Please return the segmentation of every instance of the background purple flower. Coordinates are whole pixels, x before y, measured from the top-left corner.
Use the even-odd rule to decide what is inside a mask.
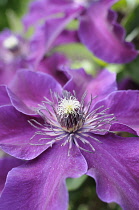
[[[29,12],[24,18],[24,22],[26,29],[33,24],[36,25],[41,22],[45,22],[41,27],[42,45],[42,53],[50,51],[50,47],[56,39],[63,31],[69,22],[75,19],[79,19],[79,29],[77,28],[78,35],[74,31],[74,36],[75,37],[71,36],[71,41],[79,41],[87,47],[94,55],[107,62],[112,63],[124,63],[132,61],[138,54],[134,48],[132,44],[124,41],[125,37],[125,32],[123,28],[117,23],[117,16],[115,12],[109,9],[117,0],[82,1],[81,1],[54,1],[38,0],[32,3],[31,3]],[[63,14],[63,17],[58,17],[58,14]],[[70,34],[71,32],[67,30],[67,34]]]
[[[61,67],[65,65],[71,65],[66,57],[67,56],[57,53],[53,53],[53,54],[46,57],[44,55],[44,50],[42,54],[41,51],[42,47],[41,49],[43,43],[41,39],[41,36],[37,37],[37,36],[29,38],[28,40],[14,33],[9,30],[5,30],[1,32],[0,37],[0,84],[3,85],[9,85],[16,74],[16,72],[22,69],[29,69],[33,71],[42,71],[44,72],[52,75],[58,79],[59,77],[59,82],[64,82],[64,76],[65,78],[65,82],[67,81],[66,77],[62,72]],[[60,71],[61,73],[62,77],[60,75]],[[40,45],[41,42],[41,46]]]
[[[28,44],[26,40],[20,36],[13,33],[9,30],[8,29],[3,31],[2,31],[0,35],[0,84],[5,84],[9,83],[14,76],[17,70],[21,68],[25,68],[27,65],[27,55],[29,48]]]

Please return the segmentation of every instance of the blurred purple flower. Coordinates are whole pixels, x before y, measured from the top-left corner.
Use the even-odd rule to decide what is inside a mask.
[[[65,16],[59,17],[57,19],[57,16],[53,18],[48,19],[47,21],[37,27],[37,28],[32,39],[32,43],[34,54],[34,55],[32,53],[32,59],[34,59],[34,56],[37,58],[36,63],[43,58],[46,54],[50,53],[50,50],[59,45],[66,44],[74,42],[79,42],[79,38],[76,30],[69,30],[65,29],[65,26],[73,19],[79,14],[80,8],[72,10],[71,9],[69,13],[69,7],[68,9],[68,13],[65,14]]]
[[[81,42],[96,56],[105,61],[109,63],[124,63],[129,62],[135,58],[139,54],[134,48],[132,44],[124,41],[125,37],[125,32],[123,28],[117,23],[117,15],[114,11],[110,10],[110,7],[119,0],[73,0],[69,1],[65,0],[37,0],[31,3],[29,12],[24,18],[24,22],[26,29],[30,26],[35,25],[38,31],[37,34],[41,32],[41,37],[42,53],[49,51],[54,42],[57,43],[56,39],[59,39],[59,35],[63,32],[68,23],[75,19],[79,19],[79,29],[74,31],[66,30],[70,41]],[[41,22],[41,27],[39,26]]]
[[[38,37],[32,37],[28,40],[24,38],[20,35],[15,34],[9,30],[5,30],[0,33],[0,84],[2,85],[9,85],[14,77],[17,71],[21,70],[22,69],[29,69],[33,71],[42,71],[53,75],[53,76],[59,73],[60,75],[60,66],[67,65],[68,61],[66,57],[57,53],[54,53],[50,56],[44,57],[44,54],[40,54],[42,49],[38,40]],[[60,78],[61,83],[63,80],[64,82],[63,77]],[[40,41],[40,36],[39,39]]]
[[[3,31],[0,34],[0,84],[5,84],[9,83],[15,74],[18,69],[27,67],[27,54],[29,49],[28,48],[28,44],[26,40],[20,36],[13,33],[8,29]]]
[[[0,145],[3,150],[14,157],[28,161],[23,165],[15,168],[10,171],[0,198],[0,210],[12,209],[16,210],[21,209],[38,209],[63,210],[67,209],[68,203],[68,196],[64,180],[68,177],[78,177],[86,173],[95,179],[98,196],[105,202],[115,202],[121,205],[124,210],[139,209],[138,195],[139,187],[138,183],[139,173],[139,137],[122,137],[110,132],[117,131],[125,131],[136,135],[139,130],[139,117],[138,115],[139,91],[117,91],[115,80],[115,74],[103,70],[95,79],[88,75],[81,69],[74,71],[66,69],[65,70],[69,76],[68,82],[62,87],[54,78],[47,74],[22,70],[18,72],[14,80],[9,89],[5,87],[0,87],[1,96],[6,103],[0,107]],[[116,121],[113,120],[116,116]]]

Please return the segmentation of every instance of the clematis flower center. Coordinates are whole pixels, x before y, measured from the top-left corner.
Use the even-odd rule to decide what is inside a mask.
[[[1,51],[0,58],[5,64],[9,64],[13,62],[16,63],[17,60],[17,63],[21,60],[26,58],[26,56],[28,52],[28,46],[26,41],[15,36],[15,35],[11,35],[9,36],[3,40]]]
[[[64,130],[68,132],[73,132],[75,131],[82,125],[84,117],[83,118],[83,114],[81,110],[81,103],[73,96],[69,95],[68,97],[68,94],[65,98],[61,99],[58,105],[57,112],[58,120],[60,124],[63,129]]]
[[[70,96],[70,98],[68,99],[65,98],[61,100],[58,106],[58,114],[63,116],[67,115],[68,116],[70,114],[76,115],[79,110],[81,105],[79,101],[74,97]]]
[[[15,59],[19,57],[17,56],[20,56],[21,52],[21,48],[20,43],[17,37],[13,35],[12,35],[8,37],[3,41],[2,46],[3,44],[2,52],[0,56],[1,59],[7,64],[11,62],[14,62]]]
[[[89,103],[85,104],[85,100],[86,94],[83,94],[80,102],[76,97],[76,93],[72,94],[67,91],[63,91],[62,96],[51,92],[52,97],[52,101],[46,98],[45,99],[37,110],[37,112],[45,122],[42,124],[37,121],[33,119],[29,121],[30,124],[39,130],[32,136],[31,140],[33,140],[36,135],[41,135],[45,137],[40,138],[38,143],[29,143],[32,145],[46,145],[51,146],[55,143],[61,141],[61,146],[69,145],[68,155],[70,155],[70,151],[74,143],[78,148],[87,152],[94,152],[95,149],[88,139],[89,138],[101,143],[97,137],[97,133],[103,135],[107,132],[109,132],[110,123],[111,124],[115,118],[113,114],[107,114],[108,107],[106,109],[102,106],[92,110],[92,103],[94,98],[91,97]],[[81,146],[80,144],[87,144],[91,149],[91,151]]]
[[[4,40],[3,45],[6,49],[13,51],[18,48],[19,44],[19,40],[14,36],[12,35],[10,36],[6,39]]]

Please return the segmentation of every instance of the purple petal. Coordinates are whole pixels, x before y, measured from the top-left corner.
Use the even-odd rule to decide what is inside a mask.
[[[116,122],[115,123],[111,125],[109,129],[111,130],[109,131],[113,131],[116,132],[114,131],[119,132],[126,132],[130,134],[138,135],[136,131],[130,127],[124,124],[123,124]]]
[[[65,184],[65,179],[68,177],[78,177],[86,173],[87,169],[87,165],[85,160],[79,151],[75,148],[71,151],[71,154],[68,158],[67,153],[67,147],[62,147],[59,145],[53,147],[39,156],[39,157],[34,160],[30,161],[22,166],[16,168],[9,172],[5,188],[0,199],[0,205],[2,209],[12,209],[16,210],[21,209],[26,209],[24,210],[32,209],[47,210],[45,209],[56,210],[66,210],[68,206],[68,195]]]
[[[36,144],[40,143],[39,140],[40,138],[45,137],[41,135],[37,135],[32,139],[31,139],[37,130],[37,129],[29,124],[28,120],[34,119],[41,123],[43,123],[41,119],[38,117],[33,117],[25,115],[17,111],[11,106],[4,106],[0,108],[0,145],[1,149],[7,153],[17,158],[28,160],[36,157],[49,147],[48,146],[47,144],[40,145],[38,147]]]
[[[117,136],[108,134],[110,135],[98,136],[96,137],[103,143],[97,143],[90,138],[89,140],[92,144],[96,150],[92,155],[84,151],[83,154],[86,159],[89,166],[89,170],[88,175],[92,176],[96,180],[97,188],[97,193],[100,199],[106,202],[115,202],[119,204],[123,209],[128,210],[135,209],[139,209],[138,195],[139,189],[139,182],[138,184],[139,176],[139,138],[132,137],[124,138]]]
[[[136,50],[134,49],[133,45],[129,43],[124,41],[125,36],[125,32],[123,28],[116,22],[116,15],[113,11],[109,10],[110,6],[115,2],[113,1],[107,0],[103,0],[101,1],[97,1],[93,2],[91,6],[86,12],[83,16],[80,17],[80,21],[79,36],[81,40],[81,42],[87,46],[90,51],[94,53],[94,55],[107,62],[112,63],[124,63],[132,61],[138,54]]]
[[[126,125],[133,129],[138,133],[139,133],[139,105],[138,107],[139,101],[139,91],[135,90],[137,91],[127,90],[129,91],[118,91],[108,96],[107,98],[96,105],[98,107],[102,105],[104,105],[104,108],[109,108],[108,111],[108,113],[113,113],[116,118],[116,123],[121,123]]]
[[[40,20],[48,20],[51,18],[53,18],[52,15],[54,16],[58,16],[60,13],[64,15],[64,14],[68,14],[77,10],[80,6],[71,1],[59,0],[39,0],[35,1],[30,4],[29,13],[26,15],[25,16],[23,20],[25,27],[27,28],[30,26],[39,24]]]
[[[77,30],[66,30],[66,29],[61,32],[61,33],[57,38],[54,43],[54,46],[56,46],[65,44],[74,43],[80,42],[78,35]]]
[[[3,61],[0,61],[0,85],[6,85],[10,83],[13,78],[15,74],[17,69],[19,66],[17,66],[14,64],[5,64],[1,62]]]
[[[51,99],[51,95],[50,90],[52,90],[54,92],[61,93],[61,88],[60,84],[58,84],[54,78],[47,74],[46,74],[39,72],[34,72],[26,70],[22,70],[17,73],[15,78],[10,86],[10,90],[12,90],[12,92],[10,91],[9,90],[9,95],[12,102],[12,103],[16,109],[23,112],[24,113],[28,114],[32,114],[34,110],[34,108],[38,107],[38,104],[42,104],[40,103],[44,100],[44,96],[48,98],[49,99]],[[12,94],[13,91],[14,94]],[[19,99],[17,97],[18,95]],[[20,101],[22,100],[23,102]],[[23,103],[24,101],[24,105]],[[30,112],[29,110],[30,108]]]
[[[104,70],[100,72],[92,82],[91,81],[87,88],[87,99],[90,100],[90,95],[95,96],[96,96],[96,99],[93,100],[94,105],[97,101],[104,99],[102,98],[104,98],[109,94],[117,90],[116,75],[115,73],[112,73],[107,70]]]
[[[92,79],[92,77],[85,72],[84,69],[73,70],[72,68],[72,70],[67,68],[63,68],[71,77],[71,79],[65,84],[64,89],[66,89],[68,91],[73,93],[73,89],[76,92],[78,99],[81,99],[82,96],[86,90],[88,85]]]
[[[14,167],[16,167],[24,163],[23,161],[12,157],[7,156],[9,157],[1,157],[0,160],[0,195],[4,187],[7,175],[10,170]]]
[[[78,16],[80,12],[80,8],[75,8],[69,12],[61,17],[57,18],[56,17],[46,21],[42,26],[38,27],[38,28],[35,35],[34,36],[31,43],[32,43],[32,48],[34,49],[30,50],[35,53],[32,53],[30,59],[35,61],[33,62],[37,63],[34,65],[37,65],[39,61],[43,58],[45,54],[49,52],[54,45],[59,43],[60,45],[60,37],[58,38],[59,35],[63,36],[63,33],[62,33],[65,28],[66,25],[77,16]],[[67,39],[64,40],[68,42],[70,41],[69,38]],[[73,34],[76,40],[75,34]],[[69,33],[68,35],[70,35]],[[71,38],[73,38],[72,36]],[[62,45],[62,42],[61,43]]]
[[[81,98],[85,91],[87,91],[86,101],[90,101],[91,97],[92,94],[92,97],[98,96],[93,100],[94,105],[97,101],[98,101],[104,98],[109,94],[117,89],[116,80],[116,74],[114,73],[110,73],[109,71],[105,70],[102,71],[94,78],[91,76],[85,73],[86,72],[82,69],[77,69],[79,70],[67,70],[67,71],[71,76],[71,78],[64,87],[67,90],[72,92],[74,89],[79,99]]]
[[[44,58],[39,64],[38,68],[36,69],[39,71],[49,74],[55,78],[62,86],[66,84],[65,83],[69,80],[69,76],[67,72],[62,70],[61,69],[62,66],[64,66],[68,65],[68,61],[66,57],[64,55],[57,53],[55,53],[49,57]]]
[[[11,101],[11,103],[15,108],[16,109],[21,112],[25,114],[32,115],[36,114],[36,113],[33,107],[30,107],[28,106],[16,95],[8,88],[7,87],[7,92],[9,97]]]
[[[6,86],[0,86],[0,106],[6,105],[10,105],[11,103],[10,99],[7,93],[7,89]]]

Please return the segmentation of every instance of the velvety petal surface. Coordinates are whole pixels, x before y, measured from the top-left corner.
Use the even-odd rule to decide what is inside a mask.
[[[115,132],[122,132],[118,134],[120,135],[120,134],[124,136],[124,134],[127,135],[132,135],[130,134],[137,135],[138,135],[136,131],[129,126],[121,123],[115,122],[109,127],[110,131]]]
[[[98,101],[104,98],[109,94],[117,89],[116,80],[116,74],[114,73],[110,73],[109,71],[105,70],[101,71],[94,79],[91,75],[89,75],[82,69],[78,69],[80,70],[67,70],[67,71],[71,76],[71,78],[64,87],[67,90],[71,92],[72,92],[74,89],[78,97],[80,100],[86,90],[86,94],[87,94],[85,99],[87,102],[90,101],[92,94],[92,97],[96,97],[93,101],[94,104]]]
[[[65,31],[65,28],[67,24],[77,16],[80,12],[80,8],[76,8],[69,10],[69,7],[68,9],[69,11],[61,16],[61,17],[54,16],[54,17],[44,22],[44,24],[38,27],[36,33],[33,38],[32,41],[32,45],[33,49],[30,51],[35,52],[31,54],[30,59],[35,61],[33,62],[37,63],[34,65],[36,66],[46,53],[50,52],[50,50],[54,47],[55,43],[56,45],[61,42],[61,45],[64,41],[60,41],[60,36],[59,38],[57,37],[61,34],[64,37],[63,30]],[[70,39],[69,40],[70,36],[72,40],[74,37],[76,41],[76,35],[75,33],[71,34],[69,31],[68,36],[69,38],[65,39],[65,41],[70,42],[71,42]]]
[[[8,156],[6,157],[0,157],[0,196],[1,194],[1,193],[5,184],[6,178],[8,173],[11,169],[20,165],[24,163],[24,161]]]
[[[125,37],[125,32],[123,28],[117,23],[116,19],[116,15],[113,11],[109,10],[109,9],[115,1],[105,0],[102,0],[98,1],[94,1],[90,7],[89,8],[80,18],[79,36],[82,43],[87,46],[90,51],[94,53],[94,55],[105,61],[109,63],[124,63],[129,62],[135,58],[138,54],[136,50],[134,48],[132,44],[124,41]]]
[[[37,108],[39,103],[40,105],[41,103],[44,99],[44,97],[46,97],[51,100],[52,99],[51,96],[50,90],[52,90],[54,92],[61,93],[61,89],[62,89],[59,83],[51,76],[50,75],[39,72],[34,72],[26,70],[22,70],[18,72],[15,78],[10,86],[10,90],[13,92],[9,91],[9,93],[8,93],[13,105],[14,105],[15,108],[20,111],[27,114],[33,114],[36,107]]]
[[[135,137],[121,138],[123,137],[107,134],[109,135],[101,136],[95,135],[102,143],[97,143],[90,138],[88,138],[89,142],[93,145],[96,150],[94,153],[82,152],[87,161],[89,168],[88,175],[92,176],[96,181],[97,193],[100,199],[106,202],[115,202],[119,204],[124,210],[139,209],[138,195],[139,189],[139,137]]]
[[[34,119],[41,123],[44,123],[41,121],[43,120],[38,117],[33,117],[26,115],[23,114],[17,111],[14,107],[10,106],[4,106],[0,108],[0,148],[7,153],[17,158],[28,160],[36,157],[49,147],[48,146],[48,145],[41,143],[44,145],[35,145],[40,143],[39,139],[45,136],[40,135],[36,135],[33,139],[31,139],[34,134],[38,130],[29,123],[28,120]]]
[[[68,207],[68,194],[66,189],[65,180],[68,177],[78,177],[86,173],[87,169],[87,165],[85,159],[77,149],[76,147],[73,148],[69,157],[67,155],[67,146],[63,147],[59,145],[54,145],[54,146],[34,160],[30,161],[22,166],[18,167],[9,172],[5,188],[2,195],[0,199],[0,210],[12,209],[16,210],[21,209],[30,210],[28,209],[39,210],[66,210]]]
[[[38,66],[37,70],[51,75],[53,77],[63,86],[68,81],[70,77],[70,75],[68,75],[68,72],[60,70],[63,66],[67,66],[69,63],[68,59],[65,56],[65,55],[57,53],[54,53],[54,54],[41,60]]]
[[[66,44],[75,43],[80,42],[80,40],[78,36],[77,30],[65,30],[67,29],[63,30],[57,38],[54,43],[54,47],[55,46]]]
[[[45,28],[44,26],[45,34],[44,32],[45,36],[45,43],[46,51],[48,52],[53,44],[53,43],[61,32],[62,32],[67,24],[79,14],[80,10],[76,10],[78,11],[72,13],[71,11],[71,14],[66,16],[66,17],[59,18],[50,20],[45,23]],[[62,34],[63,36],[63,33]]]
[[[32,2],[30,5],[29,12],[25,16],[23,19],[24,24],[27,29],[30,26],[39,24],[40,20],[48,20],[54,17],[59,15],[60,14],[68,14],[72,12],[72,11],[76,11],[77,9],[81,8],[81,6],[74,3],[74,1],[56,0],[39,0]]]
[[[104,100],[98,103],[96,106],[97,107],[104,105],[104,108],[110,108],[106,111],[109,113],[113,113],[116,118],[116,123],[121,123],[126,125],[133,129],[139,134],[139,105],[138,107],[139,101],[139,91],[137,90],[131,91],[133,90],[129,90],[125,91],[118,91],[111,94]]]
[[[0,61],[0,85],[8,85],[11,81],[13,78],[15,74],[17,69],[18,69],[19,66],[14,63],[10,64],[2,63],[4,62]]]
[[[10,99],[7,92],[7,87],[5,86],[0,86],[0,106],[6,105],[10,105],[11,103]]]

